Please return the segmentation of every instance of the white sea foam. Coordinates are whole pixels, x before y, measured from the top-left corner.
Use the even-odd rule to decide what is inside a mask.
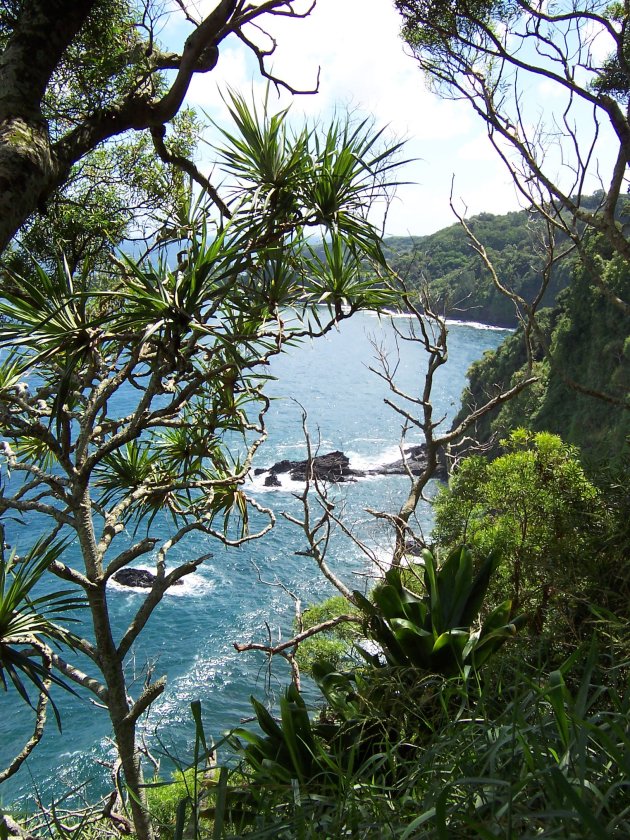
[[[193,573],[184,577],[180,585],[173,586],[166,591],[165,596],[188,597],[192,596],[199,597],[205,596],[215,588],[215,583],[207,579],[198,573]],[[120,584],[110,578],[107,585],[113,590],[131,593],[146,594],[149,590],[145,587],[134,587]],[[155,568],[148,566],[139,566],[134,568],[148,571],[155,575]]]
[[[269,470],[265,472],[251,477],[246,487],[253,493],[287,492],[292,493],[299,493],[303,492],[304,486],[304,482],[292,480],[288,472],[277,474],[279,485],[273,485],[269,486],[265,484],[265,481],[270,474]]]
[[[387,545],[372,546],[371,550],[373,555],[373,571],[376,576],[380,576],[391,567],[394,550],[394,543]]]
[[[451,319],[446,319],[446,325],[463,326],[475,329],[487,331],[515,332],[514,328],[491,325],[480,322]]]
[[[398,443],[394,443],[386,446],[382,449],[373,454],[358,453],[353,451],[348,451],[351,467],[358,470],[367,470],[376,469],[398,461],[402,458],[400,447]],[[418,444],[407,442],[405,448]]]
[[[445,321],[448,326],[458,326],[469,327],[474,329],[495,331],[514,332],[514,328],[492,325],[476,321],[457,319],[447,319]],[[370,316],[377,318],[385,316],[392,319],[405,319],[410,320],[415,319],[416,316],[410,313],[406,313],[387,310],[384,310],[382,314],[374,313],[369,313]]]
[[[198,573],[193,573],[182,578],[182,585],[173,587],[167,591],[167,594],[178,597],[192,596],[197,597],[204,597],[215,589],[216,585],[214,581],[208,579]]]
[[[384,309],[381,313],[368,312],[368,314],[372,317],[381,319],[383,317],[395,319],[411,319],[416,317],[413,314],[389,310]]]

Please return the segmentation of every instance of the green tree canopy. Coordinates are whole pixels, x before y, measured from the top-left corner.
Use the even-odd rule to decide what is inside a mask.
[[[94,211],[93,234],[117,238],[124,234],[130,207],[153,213],[160,204],[174,201],[182,187],[154,158],[168,165],[175,164],[199,180],[225,211],[216,193],[187,156],[194,140],[194,126],[182,110],[190,83],[195,74],[211,72],[218,60],[219,45],[231,35],[238,37],[257,55],[263,74],[273,78],[266,68],[270,53],[255,46],[266,19],[275,14],[298,18],[304,16],[289,0],[276,0],[252,6],[243,0],[221,0],[209,14],[199,18],[194,2],[181,2],[168,7],[156,0],[9,0],[0,11],[0,252],[36,210],[44,214],[48,207],[62,239],[74,243],[79,207]],[[186,34],[179,51],[164,49],[158,39],[166,17]],[[29,243],[37,252],[45,224],[36,226]],[[76,259],[91,255],[78,245]]]
[[[563,442],[558,436],[544,432],[533,434],[519,429],[502,442],[505,453],[491,462],[480,456],[472,456],[463,460],[435,501],[436,522],[433,537],[442,545],[455,545],[462,541],[469,543],[482,556],[493,550],[499,553],[505,576],[502,591],[513,595],[515,603],[530,610],[530,617],[538,630],[542,629],[549,606],[557,596],[576,595],[588,574],[591,551],[604,515],[598,491],[589,480],[580,464],[576,450]]]

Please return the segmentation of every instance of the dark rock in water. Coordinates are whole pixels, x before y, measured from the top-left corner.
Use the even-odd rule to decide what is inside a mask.
[[[113,574],[113,580],[122,585],[131,587],[142,588],[151,588],[156,577],[152,572],[143,569],[129,568],[124,568]],[[178,580],[173,585],[182,585],[184,581]]]
[[[274,474],[290,472],[295,466],[306,463],[306,461],[300,462],[285,459],[281,461],[276,463],[269,471]]]
[[[385,475],[406,474],[408,468],[414,476],[419,474],[426,468],[426,447],[422,445],[408,447],[404,450],[406,458],[365,471],[355,469],[350,466],[349,459],[342,451],[336,451],[314,457],[311,463],[312,475],[319,480],[333,482],[353,481],[367,475]],[[277,479],[278,474],[289,473],[292,480],[305,481],[309,471],[309,460],[293,461],[285,459],[275,464],[268,470],[269,474],[265,480],[265,486],[279,486]],[[440,458],[435,474],[436,478],[446,479],[447,473],[444,459]],[[254,471],[258,475],[266,471],[260,468]]]
[[[256,468],[254,471],[254,475],[259,475],[268,472],[275,474],[288,472],[296,465],[303,462],[292,461],[285,459],[279,462],[278,462],[268,469],[266,468]]]
[[[427,465],[426,446],[423,444],[408,447],[404,449],[405,458],[404,458],[370,471],[370,474],[382,474],[386,475],[406,473],[407,469],[414,475],[418,475],[423,472]],[[436,470],[433,477],[439,479],[446,480],[448,476],[445,460],[442,451],[438,456],[438,462]]]
[[[341,482],[351,480],[366,475],[363,471],[352,469],[349,464],[349,459],[343,452],[334,451],[326,454],[315,456],[310,465],[312,471],[311,475],[319,480],[331,482]],[[309,472],[309,460],[295,461],[285,459],[275,464],[267,470],[259,469],[254,470],[257,476],[266,470],[269,474],[265,480],[265,486],[280,486],[277,475],[288,473],[291,479],[297,481],[305,481]]]
[[[312,470],[312,476],[320,480],[332,482],[341,482],[351,480],[366,475],[363,471],[355,470],[350,467],[349,459],[342,451],[334,451],[327,454],[314,457],[310,466]],[[293,464],[290,471],[291,478],[297,481],[306,480],[309,475],[309,461],[303,461]]]

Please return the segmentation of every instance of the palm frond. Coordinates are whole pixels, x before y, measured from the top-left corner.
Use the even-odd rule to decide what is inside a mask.
[[[74,647],[78,640],[67,628],[55,622],[63,616],[65,623],[75,621],[66,614],[87,606],[83,598],[68,589],[38,594],[33,593],[40,584],[50,565],[60,557],[69,544],[65,539],[48,544],[43,538],[35,544],[23,559],[12,553],[8,560],[0,555],[0,684],[6,691],[11,683],[25,703],[33,706],[28,690],[29,684],[40,693],[49,694],[45,682],[49,680],[74,694],[74,689],[43,663],[41,645],[53,644]],[[51,698],[51,704],[59,727],[61,722],[55,705]]]

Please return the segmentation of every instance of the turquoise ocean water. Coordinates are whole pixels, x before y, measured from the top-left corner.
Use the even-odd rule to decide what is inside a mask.
[[[154,754],[168,751],[184,762],[188,759],[193,730],[189,703],[200,699],[207,733],[216,739],[251,714],[249,696],[281,691],[289,677],[280,662],[269,675],[262,653],[236,653],[232,643],[289,637],[295,605],[279,582],[301,599],[303,608],[331,594],[330,585],[319,575],[311,559],[294,553],[306,547],[302,533],[279,515],[283,510],[298,516],[301,508],[293,494],[302,488],[286,480],[280,489],[264,488],[262,477],[253,477],[246,489],[263,505],[272,507],[278,515],[277,527],[263,539],[232,550],[200,537],[172,553],[171,562],[211,552],[213,556],[193,575],[163,599],[129,661],[129,673],[137,676],[139,693],[149,661],[155,675],[168,674],[168,687],[142,726]],[[387,385],[367,368],[374,365],[375,346],[395,353],[396,341],[391,321],[360,313],[328,337],[295,348],[273,362],[268,393],[274,397],[267,421],[269,440],[257,453],[255,465],[264,468],[283,458],[305,458],[300,404],[307,410],[309,432],[321,453],[341,448],[355,467],[366,468],[398,458],[402,419],[383,402],[388,393]],[[43,742],[16,776],[0,787],[0,805],[28,795],[36,787],[45,801],[82,782],[89,782],[90,794],[108,785],[107,772],[98,761],[112,756],[107,715],[84,695],[79,698],[54,691],[64,726],[60,735],[51,717]],[[404,476],[366,478],[333,488],[331,492],[345,520],[379,558],[386,559],[392,537],[365,512],[366,507],[394,512],[409,488]],[[468,365],[499,344],[507,332],[469,324],[450,325],[449,361],[439,372],[434,394],[435,414],[448,425],[457,410]],[[27,738],[32,719],[13,692],[0,692],[0,763],[2,767]],[[373,572],[368,560],[353,543],[339,535],[331,544],[329,564],[352,588],[363,588]],[[424,361],[420,347],[399,341],[401,355],[397,374],[402,389],[415,395],[421,390]],[[112,585],[111,618],[121,631],[138,606],[142,593]],[[420,525],[430,530],[430,510],[419,510]],[[406,442],[421,442],[411,434]],[[404,318],[395,322],[404,328]]]

